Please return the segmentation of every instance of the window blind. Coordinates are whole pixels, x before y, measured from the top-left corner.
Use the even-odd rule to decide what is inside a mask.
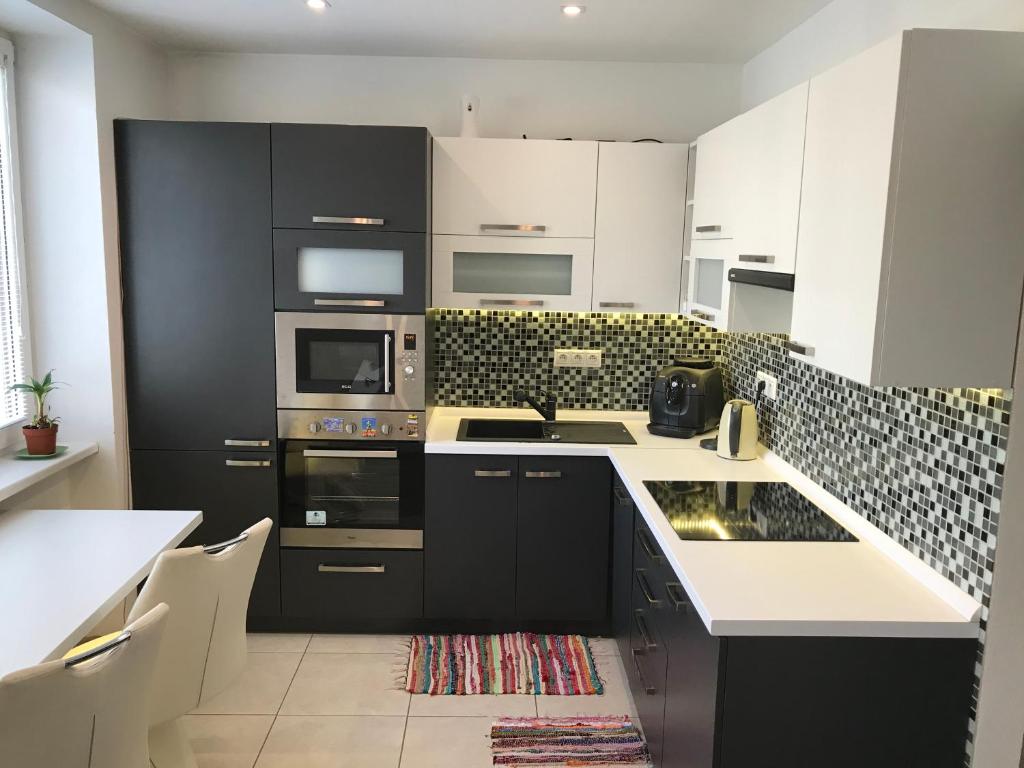
[[[22,305],[18,235],[15,214],[15,188],[13,174],[13,133],[10,93],[12,75],[10,57],[5,54],[0,59],[0,231],[0,326],[0,386],[2,390],[2,410],[0,414],[0,425],[16,420],[27,413],[26,396],[9,391],[10,384],[25,380],[24,337],[22,327]]]

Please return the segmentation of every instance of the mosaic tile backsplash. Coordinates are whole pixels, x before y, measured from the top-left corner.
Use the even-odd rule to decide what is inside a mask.
[[[789,357],[781,343],[785,337],[762,334],[725,334],[678,315],[501,312],[433,310],[435,330],[436,403],[443,406],[515,406],[510,393],[518,386],[555,391],[560,408],[646,409],[649,389],[655,373],[675,357],[711,357],[721,365],[729,394],[754,399],[756,370],[766,370],[779,378],[779,400],[762,402],[758,410],[762,442],[982,603],[982,646],[977,660],[974,699],[976,705],[991,590],[1012,394],[1002,390],[870,388]],[[602,348],[602,369],[552,368],[554,348]]]

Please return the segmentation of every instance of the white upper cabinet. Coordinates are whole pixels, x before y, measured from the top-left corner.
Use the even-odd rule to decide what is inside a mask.
[[[598,147],[597,142],[474,138],[439,138],[434,140],[433,165],[433,233],[444,235],[538,236],[562,238],[594,238]]]
[[[864,384],[888,386],[1011,387],[1024,281],[1024,112],[1024,35],[1017,33],[915,30],[884,42],[810,81],[791,340],[793,355]]]
[[[673,144],[608,142],[599,144],[596,230],[594,246],[593,311],[608,311],[673,313],[678,311],[686,201],[687,168],[689,144]]]
[[[694,184],[693,240],[733,238],[738,225],[738,212],[735,202],[736,183],[742,172],[742,157],[740,136],[742,127],[736,118],[700,136],[697,141],[696,170]]]

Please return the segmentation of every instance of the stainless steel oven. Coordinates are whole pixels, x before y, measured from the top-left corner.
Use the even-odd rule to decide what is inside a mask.
[[[421,411],[425,408],[426,324],[423,315],[375,315],[361,314],[280,312],[275,315],[277,393],[278,408],[405,410]]]

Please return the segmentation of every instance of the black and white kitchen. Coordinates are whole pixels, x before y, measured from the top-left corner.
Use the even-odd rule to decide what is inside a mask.
[[[662,768],[1024,768],[1024,431],[1010,432],[1016,377],[1024,375],[1024,6],[1017,0],[616,0],[441,3],[406,0],[0,0],[0,366],[4,385],[0,472],[0,766],[35,768],[453,768],[634,765]]]

